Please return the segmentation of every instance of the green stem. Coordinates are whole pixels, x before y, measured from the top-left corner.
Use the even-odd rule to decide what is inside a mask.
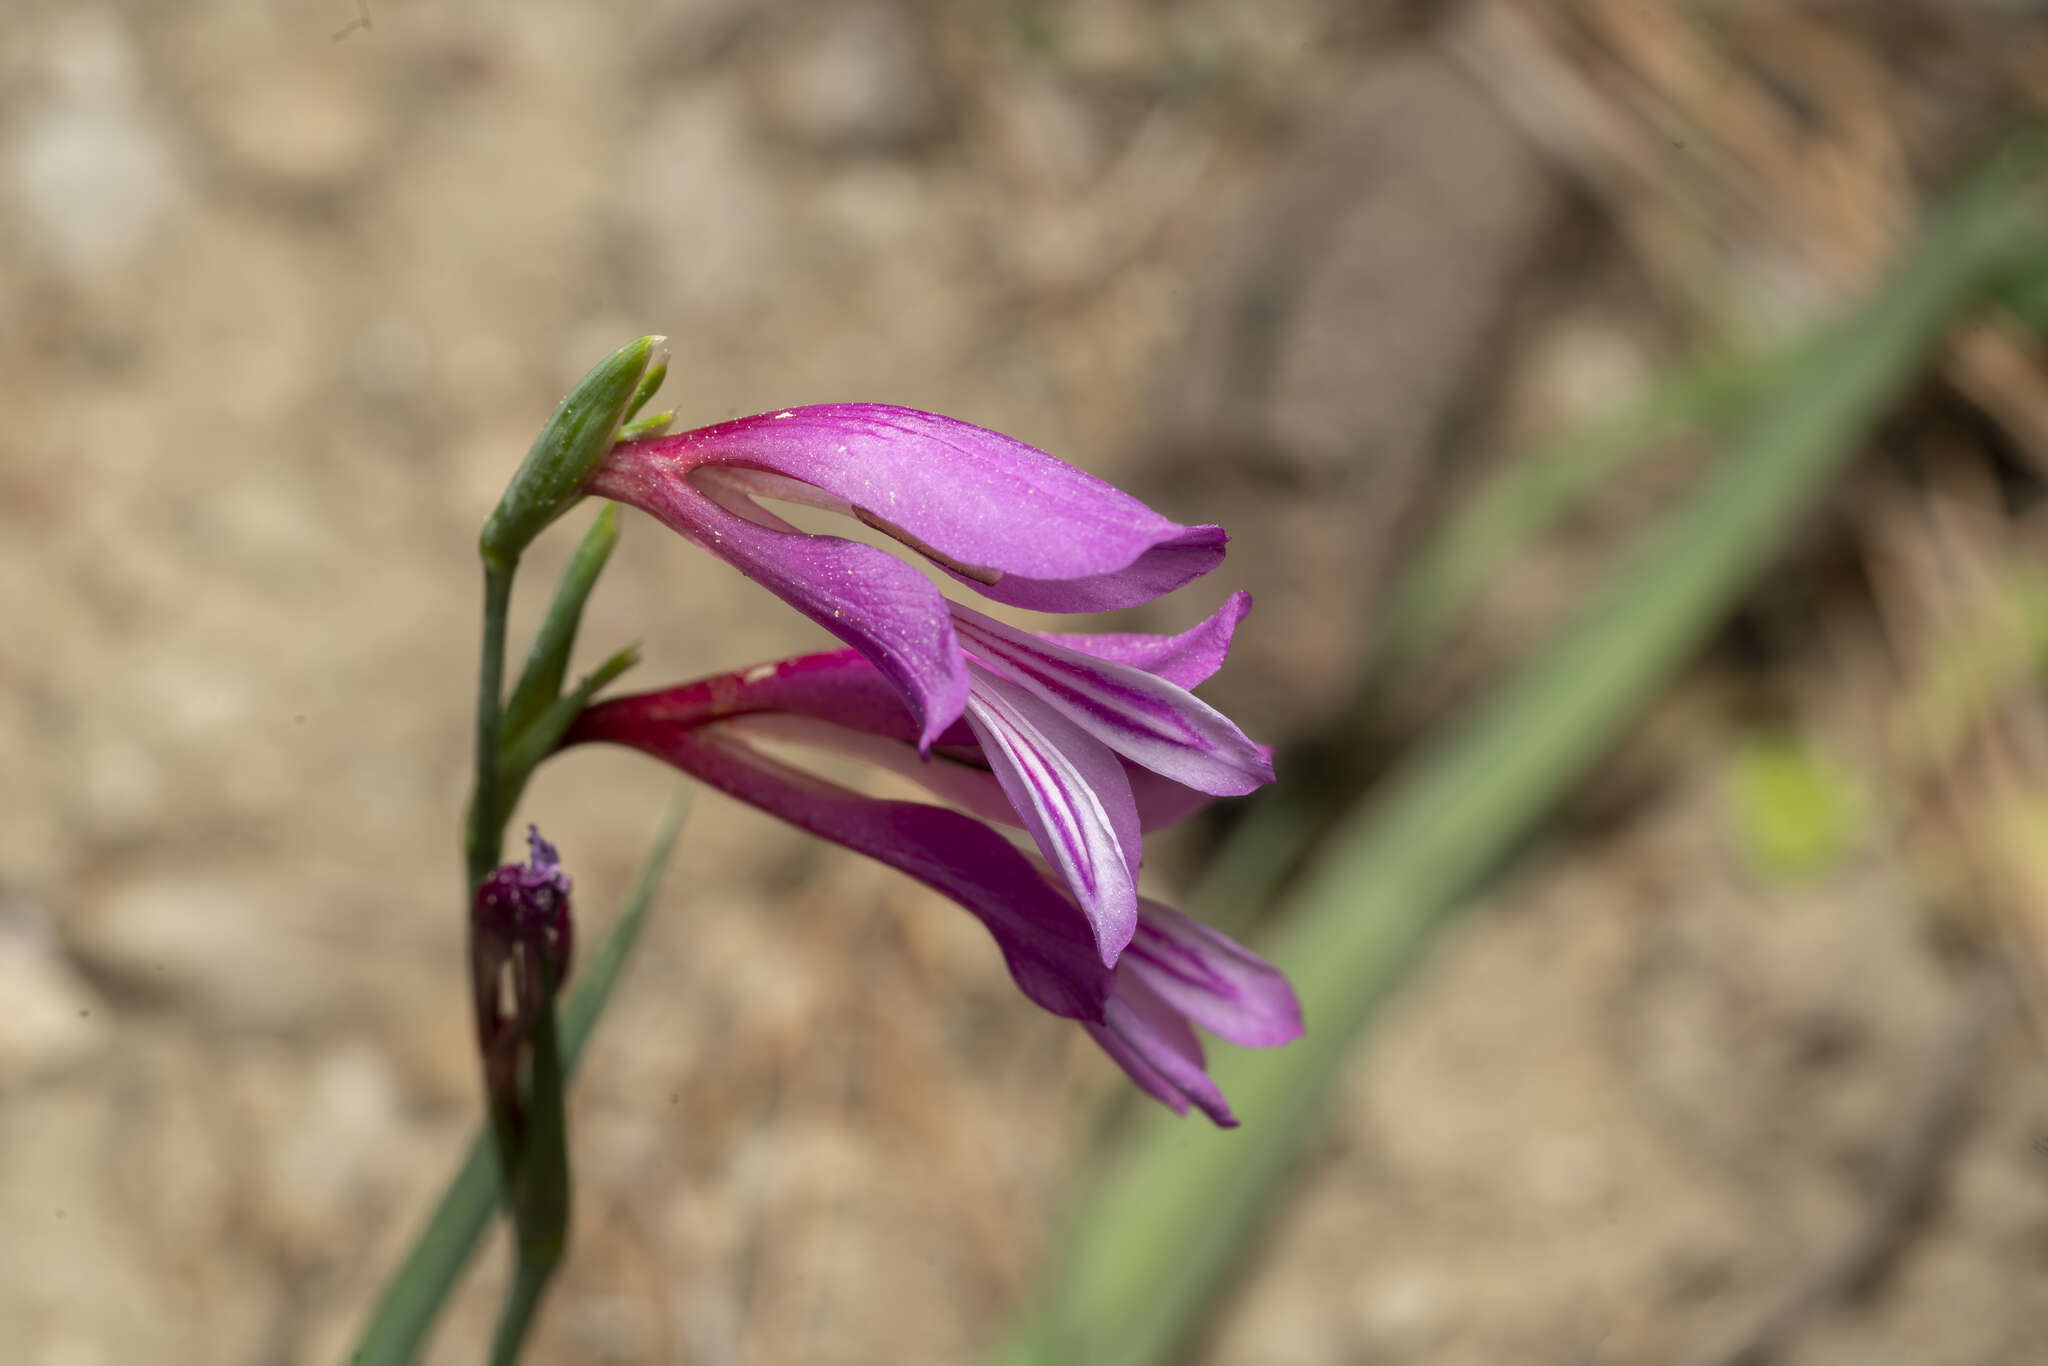
[[[484,557],[485,589],[477,700],[475,774],[465,836],[468,885],[471,895],[499,863],[502,847],[502,830],[506,813],[501,809],[499,741],[506,627],[516,561]]]
[[[553,1005],[556,985],[544,959],[534,965],[547,981],[544,995],[549,1004],[535,1021],[529,1045],[530,1064],[527,1109],[516,1164],[507,1170],[508,1205],[515,1219],[516,1276],[501,1316],[491,1360],[505,1366],[516,1360],[539,1303],[565,1253],[570,1200],[562,1061]]]
[[[539,1264],[522,1261],[500,1318],[489,1356],[490,1366],[514,1366],[523,1348],[525,1337],[550,1282],[554,1263]]]
[[[515,1360],[564,1248],[567,1217],[566,1121],[554,1019],[555,982],[548,980],[542,995],[544,1005],[529,1043],[531,1084],[524,1117],[503,1096],[489,1095],[489,1115],[508,1211],[515,1231],[516,1273],[493,1346],[491,1361],[508,1364]],[[468,881],[472,896],[501,860],[506,807],[500,751],[506,623],[517,560],[484,552],[485,596],[478,683],[475,772],[466,839]],[[534,961],[531,967],[550,978],[545,962]]]
[[[565,1253],[568,1218],[569,1184],[562,1068],[551,989],[546,993],[551,1005],[537,1019],[531,1044],[531,1083],[525,1129],[515,1165],[507,1170],[508,1205],[515,1220],[515,1278],[503,1307],[490,1358],[494,1366],[509,1366],[517,1360],[544,1294]]]

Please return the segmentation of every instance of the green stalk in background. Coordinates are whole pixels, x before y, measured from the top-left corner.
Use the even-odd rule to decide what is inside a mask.
[[[1485,586],[1540,535],[1642,456],[1686,431],[1722,431],[1789,374],[1804,371],[1826,341],[1817,335],[1754,352],[1712,356],[1692,362],[1615,415],[1516,457],[1461,502],[1400,578],[1382,611],[1368,662],[1368,672],[1377,677],[1402,674],[1420,664],[1457,626]]]
[[[1361,683],[1348,710],[1307,753],[1281,756],[1291,779],[1252,802],[1210,861],[1191,911],[1205,921],[1235,935],[1251,923],[1314,844],[1335,801],[1347,795],[1312,773],[1332,755],[1356,751],[1355,740],[1372,732],[1381,699],[1419,675],[1497,577],[1535,541],[1632,464],[1685,432],[1723,436],[1788,374],[1804,372],[1829,342],[1825,333],[1754,352],[1706,355],[1658,382],[1647,395],[1588,427],[1520,453],[1488,472],[1402,572],[1378,615],[1360,670]]]
[[[1524,839],[1714,629],[1801,516],[1818,499],[1885,405],[1925,362],[1949,323],[2015,256],[2048,233],[2042,178],[2048,139],[2038,132],[2017,140],[1932,223],[1915,252],[1826,350],[1782,377],[1727,443],[1724,458],[1638,561],[1624,568],[1590,610],[1444,739],[1391,776],[1373,801],[1348,815],[1287,905],[1286,929],[1271,958],[1295,981],[1311,1032],[1281,1053],[1226,1054],[1211,1069],[1245,1126],[1222,1134],[1149,1116],[1107,1172],[1066,1249],[1051,1260],[1058,1273],[1047,1298],[1000,1352],[1006,1365],[1147,1366],[1166,1361],[1187,1338],[1234,1269],[1295,1167],[1358,1033],[1458,902]]]

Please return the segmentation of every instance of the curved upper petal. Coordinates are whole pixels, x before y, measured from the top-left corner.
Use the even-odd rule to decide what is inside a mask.
[[[1251,594],[1240,590],[1231,594],[1224,604],[1207,619],[1182,633],[1171,636],[1141,633],[1037,633],[1044,639],[1094,657],[1127,665],[1161,677],[1183,689],[1192,689],[1215,674],[1225,662],[1235,630],[1252,606]]]
[[[843,538],[802,533],[757,510],[742,510],[695,486],[681,469],[655,456],[645,443],[621,443],[641,448],[634,459],[608,459],[588,485],[589,491],[640,508],[748,575],[854,648],[895,685],[916,718],[920,748],[929,748],[960,716],[969,682],[942,594],[916,568],[885,551]]]
[[[1222,559],[1227,538],[1219,527],[1176,524],[1119,489],[1034,447],[994,431],[926,412],[874,403],[806,406],[744,418],[681,434],[617,443],[590,489],[615,498],[606,486],[661,470],[671,477],[708,464],[751,466],[788,476],[843,500],[862,520],[930,557],[960,581],[996,601],[1033,610],[1064,612],[1104,610],[1151,601],[1212,570]]]

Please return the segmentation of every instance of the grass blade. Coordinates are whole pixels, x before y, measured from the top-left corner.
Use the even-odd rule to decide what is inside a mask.
[[[1821,345],[1819,338],[1805,338],[1760,352],[1714,357],[1693,363],[1656,386],[1649,395],[1608,418],[1512,460],[1465,499],[1399,580],[1383,615],[1370,666],[1374,674],[1399,673],[1420,664],[1456,625],[1481,590],[1543,531],[1646,452],[1690,429],[1721,429],[1788,373],[1805,369]]]

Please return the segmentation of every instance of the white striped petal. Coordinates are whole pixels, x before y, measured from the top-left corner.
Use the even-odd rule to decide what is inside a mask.
[[[970,664],[971,689],[964,714],[997,778],[1034,842],[1068,887],[1093,926],[1104,964],[1113,965],[1135,931],[1137,916],[1135,881],[1141,855],[1139,820],[1128,780],[1112,751],[1031,694]]]
[[[1021,631],[953,602],[951,609],[958,637],[971,654],[995,669],[1115,752],[1144,767],[1193,789],[1219,796],[1241,795],[1273,780],[1270,757],[1225,716],[1183,688],[1132,665],[1097,657]]]

